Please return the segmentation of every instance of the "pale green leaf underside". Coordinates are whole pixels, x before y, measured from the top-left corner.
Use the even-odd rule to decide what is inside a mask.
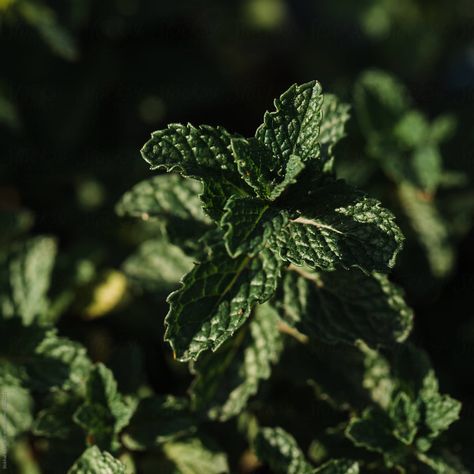
[[[125,474],[126,470],[124,465],[107,452],[101,452],[96,446],[92,446],[85,451],[69,470],[67,474]]]
[[[278,234],[288,221],[288,214],[284,211],[278,209],[256,198],[241,198],[237,196],[232,196],[226,204],[225,211],[221,222],[221,226],[224,231],[224,238],[227,250],[232,257],[236,257],[242,254],[246,254],[252,256],[261,251],[267,244],[268,240]]]
[[[210,419],[225,421],[241,412],[250,397],[256,394],[260,381],[270,378],[272,364],[276,362],[282,349],[281,335],[278,330],[278,315],[268,303],[256,307],[254,316],[249,325],[243,327],[235,337],[229,340],[214,353],[204,354],[194,366],[197,376],[191,388],[193,407],[200,412],[205,412]]]
[[[303,162],[312,159],[316,159],[319,155],[319,130],[321,119],[321,110],[323,98],[320,84],[316,81],[312,81],[305,84],[292,86],[279,98],[275,100],[275,111],[265,113],[264,122],[257,130],[255,135],[258,140],[270,148],[275,158],[279,163],[279,168],[283,169],[292,154],[299,156]]]
[[[259,431],[255,440],[255,450],[259,459],[270,467],[275,474],[311,474],[314,470],[311,465],[307,462],[295,439],[288,433],[281,428],[263,428]]]
[[[357,269],[317,273],[291,266],[291,270],[284,276],[282,308],[285,319],[309,336],[331,343],[343,342],[353,344],[360,339],[373,346],[388,345],[402,341],[408,336],[412,326],[412,311],[405,303],[402,291],[388,280],[385,275],[376,274],[368,275]]]
[[[401,248],[403,240],[403,235],[395,223],[393,214],[382,207],[378,201],[370,198],[362,197],[353,203],[316,215],[303,215],[293,220],[277,237],[281,257],[285,260],[296,265],[303,266],[318,270],[331,270],[338,268],[358,267],[366,271],[388,272],[394,265],[396,256]]]
[[[245,255],[232,259],[223,246],[213,248],[213,255],[209,260],[195,266],[182,280],[182,287],[169,296],[170,309],[165,321],[167,328],[164,338],[171,343],[178,360],[185,361],[197,358],[201,352],[210,349],[214,351],[244,323],[254,305],[265,302],[273,295],[280,275],[280,263],[275,255],[268,249],[264,249],[256,256],[252,258]]]

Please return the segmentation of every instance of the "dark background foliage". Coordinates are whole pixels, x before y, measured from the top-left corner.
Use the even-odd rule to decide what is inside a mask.
[[[14,110],[0,110],[0,116],[8,116],[0,126],[0,208],[4,211],[26,208],[35,216],[31,232],[55,235],[61,248],[54,289],[58,294],[72,274],[90,267],[98,279],[105,270],[118,267],[142,238],[143,229],[115,216],[114,205],[126,189],[150,173],[138,153],[150,132],[172,122],[219,124],[249,136],[260,123],[262,113],[289,84],[318,78],[326,91],[334,92],[350,104],[354,81],[365,68],[378,67],[396,75],[406,84],[419,108],[430,118],[445,112],[454,113],[458,124],[455,136],[441,149],[447,167],[464,171],[474,180],[474,9],[470,0],[368,0],[357,1],[275,0],[201,0],[168,2],[139,0],[71,0],[49,2],[67,37],[45,42],[46,35],[3,7],[0,42],[0,92]],[[469,439],[474,415],[474,317],[471,301],[474,289],[474,234],[471,230],[459,244],[455,273],[421,292],[418,286],[428,278],[422,269],[413,265],[409,284],[398,274],[416,311],[415,340],[429,352],[444,390],[463,402],[463,420],[453,428],[456,437]],[[85,323],[79,316],[90,295],[86,284],[59,322],[62,333],[84,340],[96,359],[119,363],[119,352],[130,343],[139,343],[144,352],[148,378],[157,391],[179,393],[187,386],[181,370],[168,362],[168,348],[162,344],[162,319],[166,311],[163,299],[145,294],[103,318]],[[358,131],[338,150],[344,162],[359,159],[365,153]],[[349,135],[355,130],[353,117],[349,126]]]

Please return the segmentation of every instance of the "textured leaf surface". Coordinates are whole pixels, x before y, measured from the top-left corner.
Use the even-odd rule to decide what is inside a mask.
[[[229,469],[227,461],[226,455],[210,444],[198,438],[189,438],[189,439],[177,442],[166,443],[163,448],[164,452],[169,459],[176,465],[177,473],[182,474],[200,474],[204,473],[213,474],[224,474],[229,473]]]
[[[179,219],[183,221],[197,221],[208,225],[209,219],[203,211],[201,201],[199,196],[202,192],[202,184],[197,180],[183,178],[178,175],[170,174],[157,176],[136,184],[130,191],[126,192],[116,206],[116,210],[119,215],[125,215],[143,218],[155,217],[164,219],[171,218]]]
[[[280,275],[280,262],[270,250],[266,249],[253,258],[243,256],[233,259],[229,257],[224,247],[214,247],[212,256],[209,260],[197,265],[182,279],[182,287],[169,296],[170,309],[165,321],[167,326],[165,339],[170,342],[178,359],[184,361],[197,358],[201,352],[210,349],[214,351],[244,323],[254,305],[268,300],[274,294]]]
[[[214,353],[204,354],[194,366],[197,376],[191,388],[191,394],[194,408],[199,412],[204,411],[209,418],[221,421],[225,421],[241,412],[250,397],[256,394],[260,381],[270,377],[272,364],[276,362],[282,349],[281,335],[278,330],[278,316],[271,306],[264,304],[255,308],[255,315],[248,325],[244,326],[236,336],[224,344]]]
[[[262,250],[268,242],[268,240],[278,234],[288,221],[288,216],[286,212],[277,209],[258,199],[252,198],[242,198],[235,196],[230,198],[225,207],[226,211],[221,222],[221,226],[224,231],[224,237],[227,249],[229,253],[232,257],[236,257],[242,254],[253,256]]]
[[[420,391],[420,397],[424,406],[424,421],[426,425],[431,432],[431,437],[437,437],[440,433],[444,431],[455,421],[459,418],[461,408],[461,404],[447,395],[441,395],[439,392],[438,382],[433,371],[430,371],[423,380],[423,385]]]
[[[98,363],[93,369],[90,374],[87,384],[86,398],[84,403],[78,408],[74,414],[74,421],[86,431],[91,440],[100,447],[104,449],[116,449],[118,444],[116,435],[126,426],[133,412],[134,408],[133,404],[126,401],[117,390],[117,385],[115,380],[111,371],[102,364]]]
[[[339,101],[337,97],[331,94],[325,94],[322,109],[322,117],[319,135],[319,140],[321,147],[321,157],[325,164],[325,171],[332,171],[332,162],[334,158],[333,153],[333,148],[345,135],[345,126],[350,117],[349,112],[350,106]]]
[[[130,449],[135,450],[142,450],[156,446],[168,441],[191,434],[196,430],[196,422],[189,409],[189,404],[187,400],[178,398],[172,396],[160,397],[157,396],[141,399],[123,437],[124,444]]]
[[[292,436],[281,428],[262,428],[259,432],[255,440],[255,450],[258,458],[270,467],[275,474],[311,474],[314,470],[311,465],[307,462],[296,441]]]
[[[314,209],[304,213],[289,224],[277,238],[282,258],[298,266],[306,266],[313,269],[332,270],[338,267],[348,268],[356,266],[367,271],[377,271],[385,274],[394,264],[403,241],[403,235],[395,223],[393,214],[381,206],[377,200],[365,197],[361,197],[352,203],[332,209]]]
[[[332,460],[322,466],[314,471],[314,474],[359,474],[359,466],[357,462],[350,461],[346,460]]]
[[[288,186],[295,182],[297,176],[304,168],[304,164],[299,156],[293,154],[289,155],[286,161],[277,159],[272,153],[272,150],[262,142],[254,138],[247,139],[232,139],[232,146],[238,169],[244,181],[253,189],[257,196],[262,199],[272,201],[279,197]]]
[[[370,345],[389,344],[406,339],[412,325],[412,310],[405,304],[402,291],[388,280],[385,275],[375,274],[368,275],[357,269],[317,273],[298,267],[290,267],[284,278],[282,307],[285,319],[305,334],[331,344],[339,342],[354,343],[360,338]]]
[[[85,348],[79,344],[62,337],[58,337],[55,329],[33,325],[25,327],[16,319],[0,321],[0,368],[7,366],[11,367],[24,385],[37,390],[47,390],[53,387],[76,388],[83,384],[90,368],[90,362],[86,355]]]
[[[213,127],[204,125],[197,127],[191,125],[171,124],[165,129],[153,132],[151,138],[142,149],[142,156],[150,165],[152,169],[165,169],[169,172],[175,170],[185,176],[200,178],[213,176],[217,173],[237,173],[237,167],[231,151],[231,140],[234,136],[221,127]]]
[[[128,278],[135,283],[149,291],[162,290],[170,290],[177,287],[179,281],[185,273],[191,270],[193,263],[192,259],[185,255],[180,248],[168,242],[164,239],[157,239],[144,242],[134,254],[127,258],[123,265],[123,270]]]
[[[291,155],[297,155],[304,161],[317,158],[319,154],[319,129],[322,115],[321,110],[323,99],[320,85],[316,80],[305,84],[291,86],[280,98],[275,100],[275,111],[265,113],[264,122],[256,131],[256,138],[271,149],[280,169],[284,168]]]
[[[87,449],[68,471],[68,474],[126,474],[125,466],[122,463],[107,452],[103,451],[101,452],[95,445]]]

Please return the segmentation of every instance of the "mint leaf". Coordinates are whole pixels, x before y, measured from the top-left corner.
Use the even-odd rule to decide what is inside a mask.
[[[389,415],[393,422],[394,426],[393,434],[398,440],[407,445],[411,445],[417,432],[417,428],[420,418],[419,410],[417,404],[411,400],[409,396],[403,392],[399,392],[389,406]]]
[[[45,314],[48,306],[47,292],[50,284],[50,280],[57,249],[55,239],[48,237],[36,237],[13,247],[7,258],[3,278],[3,295],[0,295],[0,303],[4,317],[20,316],[25,324],[30,324],[39,319]]]
[[[266,146],[255,138],[247,139],[232,139],[232,146],[238,169],[244,181],[251,187],[259,198],[272,201],[279,197],[290,184],[294,183],[297,176],[304,168],[304,164],[300,158],[296,155],[290,155],[287,161],[283,163],[275,159],[270,148]]]
[[[221,421],[225,421],[241,412],[250,397],[256,394],[260,381],[270,378],[272,364],[276,362],[282,349],[281,336],[278,329],[278,315],[268,303],[256,307],[254,316],[249,324],[240,329],[236,336],[222,345],[215,353],[205,354],[198,361],[193,368],[197,375],[191,387],[191,396],[194,409],[200,412],[205,412],[209,418]]]
[[[243,256],[231,259],[222,245],[212,248],[212,256],[207,260],[195,266],[182,280],[182,287],[169,296],[170,309],[165,321],[166,327],[165,340],[170,342],[178,360],[185,361],[196,360],[200,353],[208,349],[215,350],[243,324],[256,304],[265,302],[274,294],[280,275],[280,263],[272,251],[265,249],[254,257]]]
[[[185,440],[167,443],[163,446],[163,450],[168,459],[174,463],[178,472],[182,474],[226,474],[230,472],[225,454],[220,451],[210,443],[198,438],[190,438]]]
[[[374,271],[385,273],[394,265],[396,257],[401,248],[404,236],[394,222],[394,217],[392,213],[381,206],[380,201],[362,196],[340,207],[313,208],[303,211],[301,215],[292,220],[277,237],[281,257],[285,260],[299,266],[305,266],[318,270],[333,270],[337,268],[357,267],[369,272]]]
[[[290,266],[290,271],[284,275],[282,300],[280,304],[284,317],[291,325],[295,325],[302,333],[331,344],[342,342],[353,344],[360,339],[373,346],[390,345],[407,337],[412,326],[412,312],[405,302],[401,290],[389,281],[385,275],[375,274],[368,275],[357,269],[318,273],[302,268]]]
[[[133,450],[144,450],[187,435],[193,434],[196,430],[196,421],[192,415],[189,408],[189,404],[187,400],[171,396],[162,397],[160,396],[154,396],[140,400],[136,410],[131,419],[122,438],[126,447]]]
[[[171,124],[165,129],[153,132],[151,138],[144,146],[141,151],[143,157],[150,165],[152,170],[159,169],[164,169],[169,172],[175,171],[187,177],[201,178],[215,175],[215,173],[237,173],[237,168],[232,155],[230,139],[234,137],[222,127],[214,127],[203,125],[196,127],[192,125]]]
[[[227,250],[232,257],[236,257],[242,254],[253,256],[262,250],[267,244],[269,239],[278,234],[288,221],[288,216],[286,212],[279,210],[260,200],[253,198],[243,198],[233,195],[225,205],[225,212],[222,218],[221,225],[224,232],[224,238]]]
[[[168,242],[164,239],[148,240],[141,244],[137,251],[126,259],[122,266],[123,271],[130,280],[139,286],[149,291],[171,290],[177,287],[178,283],[182,276],[192,268],[193,261],[190,257],[186,256],[180,248]]]
[[[188,223],[195,221],[205,224],[210,224],[209,219],[202,209],[202,203],[199,196],[202,192],[202,184],[198,181],[191,179],[187,179],[175,174],[157,176],[138,183],[122,196],[116,207],[116,212],[121,216],[129,216],[143,218],[156,218],[166,220],[179,220]]]
[[[292,436],[281,428],[262,428],[257,435],[254,448],[259,459],[268,464],[274,474],[311,474],[314,470],[311,465],[307,462],[296,441]]]
[[[31,428],[33,421],[33,400],[28,390],[22,387],[20,381],[14,377],[2,373],[0,376],[0,401],[1,405],[0,428],[0,434],[3,453],[5,454],[10,447],[17,436],[22,434]]]
[[[321,110],[323,99],[320,85],[316,80],[300,85],[293,85],[275,101],[275,111],[265,113],[264,122],[257,130],[255,135],[257,139],[271,150],[280,170],[284,170],[291,155],[298,155],[303,162],[319,157],[319,129],[321,121]]]
[[[86,395],[84,403],[78,408],[74,414],[74,421],[85,430],[90,441],[102,448],[115,450],[118,446],[117,434],[127,425],[129,420],[133,413],[134,407],[130,400],[125,400],[117,390],[117,384],[111,371],[99,362],[91,371],[87,384]]]
[[[81,387],[90,369],[90,362],[86,355],[86,351],[80,344],[58,336],[56,330],[43,326],[31,325],[26,327],[22,326],[18,318],[0,322],[0,370],[8,366],[22,382],[22,384],[35,390],[44,391],[53,387],[77,389]]]
[[[433,371],[429,371],[423,381],[423,385],[420,391],[419,395],[424,407],[424,422],[430,431],[430,436],[434,438],[444,431],[455,421],[459,418],[461,408],[461,404],[447,395],[440,395],[438,382]]]
[[[68,474],[125,474],[126,472],[125,467],[119,460],[115,459],[112,455],[105,451],[101,452],[95,445],[85,450],[81,456],[68,471]]]
[[[350,106],[339,101],[335,95],[329,94],[325,94],[322,109],[322,117],[319,134],[319,142],[321,146],[321,158],[324,163],[324,171],[332,171],[334,158],[333,151],[334,146],[345,136],[345,126],[350,117],[349,112]]]
[[[454,264],[454,251],[447,224],[437,209],[435,204],[432,200],[428,199],[418,190],[414,187],[408,184],[403,184],[399,186],[398,193],[400,203],[402,207],[402,212],[406,215],[418,241],[424,250],[432,272],[435,277],[442,277],[448,274],[451,270]]]

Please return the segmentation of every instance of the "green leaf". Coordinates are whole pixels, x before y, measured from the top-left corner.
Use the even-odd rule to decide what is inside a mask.
[[[7,377],[3,373],[0,377],[0,433],[2,449],[3,454],[6,455],[6,451],[11,447],[16,437],[22,434],[30,429],[33,421],[33,401],[28,390],[22,387],[19,380],[13,377]]]
[[[331,460],[320,467],[314,471],[314,474],[359,474],[359,466],[357,462],[346,460]]]
[[[296,441],[292,436],[281,428],[262,428],[257,435],[254,448],[259,459],[269,466],[275,474],[311,474],[314,470],[311,465],[307,462]]]
[[[46,406],[37,414],[32,431],[34,435],[49,438],[67,440],[74,436],[82,435],[80,428],[73,422],[72,416],[82,401],[80,397],[76,394],[59,390],[51,393]]]
[[[265,249],[253,258],[241,256],[232,260],[222,245],[213,248],[211,257],[206,261],[197,265],[183,279],[181,288],[169,296],[170,309],[165,321],[166,327],[165,340],[170,342],[177,359],[183,361],[196,360],[200,353],[208,349],[215,350],[245,322],[254,306],[269,299],[275,291],[280,275],[280,263],[272,251]]]
[[[232,147],[237,165],[237,167],[244,181],[253,189],[259,198],[272,201],[279,197],[290,184],[294,183],[297,176],[304,168],[304,164],[298,156],[291,154],[286,162],[281,162],[275,159],[270,148],[261,142],[254,138],[244,139],[240,138],[238,139],[232,139]]]
[[[454,264],[454,250],[451,241],[447,224],[443,219],[432,200],[428,199],[418,190],[408,184],[402,184],[398,189],[399,200],[403,211],[408,219],[418,241],[425,253],[432,272],[434,276],[439,278],[448,274],[451,270]]]
[[[350,117],[349,113],[350,105],[340,102],[336,96],[331,94],[325,94],[322,109],[322,117],[319,134],[319,142],[321,146],[321,157],[324,162],[324,171],[332,171],[334,158],[333,153],[333,148],[345,135],[345,126]]]
[[[117,390],[117,384],[111,371],[100,363],[95,366],[91,372],[88,380],[85,401],[74,413],[74,421],[85,430],[90,441],[103,449],[110,449],[115,450],[118,446],[117,435],[128,423],[133,413],[135,406],[128,400],[124,399]]]
[[[286,212],[270,206],[270,205],[258,199],[252,198],[243,198],[233,195],[225,205],[225,212],[222,218],[221,225],[224,232],[224,238],[227,250],[230,256],[235,257],[244,254],[252,257],[262,250],[268,244],[268,240],[280,232],[283,227],[288,223],[288,216]]]
[[[393,433],[396,438],[406,445],[411,445],[413,442],[417,432],[417,428],[420,418],[419,410],[417,404],[411,400],[409,396],[403,392],[399,392],[391,403],[389,409],[389,413],[394,425]]]
[[[285,319],[303,333],[332,344],[342,342],[353,344],[358,340],[363,340],[371,346],[390,345],[397,341],[404,341],[412,328],[412,310],[405,304],[402,291],[388,280],[385,275],[375,274],[368,275],[357,269],[315,273],[303,268],[290,266],[290,270],[285,275],[283,285],[283,296],[281,307]]]
[[[35,390],[48,390],[53,387],[75,389],[80,389],[86,378],[90,368],[90,363],[85,350],[80,344],[58,336],[55,329],[42,326],[32,325],[26,327],[22,326],[18,318],[0,322],[0,370],[5,367],[12,368],[17,377],[21,379],[23,384]]]
[[[141,244],[137,251],[125,260],[122,267],[124,272],[128,278],[139,286],[149,291],[155,291],[170,290],[176,288],[180,279],[186,273],[192,269],[193,260],[184,254],[180,248],[168,242],[164,239],[148,240]]]
[[[461,404],[457,400],[453,399],[447,395],[440,395],[439,390],[438,382],[433,371],[429,371],[423,381],[423,385],[419,395],[424,407],[424,422],[430,431],[431,438],[437,437],[440,433],[444,431],[455,421],[459,418],[461,408]]]
[[[358,79],[354,88],[354,102],[359,121],[364,132],[368,135],[373,133],[381,135],[387,133],[391,133],[395,125],[400,119],[410,106],[410,100],[406,91],[402,84],[389,74],[378,70],[372,70],[366,72]]]
[[[130,421],[122,438],[125,445],[128,449],[137,450],[143,450],[157,446],[183,436],[193,434],[196,430],[196,420],[192,415],[189,408],[189,404],[187,400],[178,398],[171,396],[162,397],[155,396],[140,400],[136,410]]]
[[[23,1],[17,3],[21,15],[27,23],[37,30],[39,34],[45,42],[50,47],[53,52],[64,59],[71,61],[76,60],[78,56],[78,52],[76,42],[69,32],[64,28],[59,23],[54,10],[48,6],[36,1]]]
[[[14,246],[9,254],[8,259],[5,263],[5,274],[2,279],[8,281],[1,297],[3,317],[10,317],[14,315],[20,316],[25,324],[30,324],[42,316],[47,309],[48,304],[47,293],[50,284],[50,280],[57,249],[55,240],[48,237],[36,237],[23,243]]]
[[[292,220],[276,238],[279,245],[280,254],[283,259],[298,266],[304,266],[318,270],[333,270],[337,268],[358,267],[369,272],[374,271],[385,273],[394,266],[396,257],[402,246],[403,235],[395,223],[393,213],[382,207],[379,201],[361,196],[339,207],[332,208],[330,200],[327,205],[316,202],[311,210],[303,211],[300,216]]]
[[[202,192],[202,184],[198,181],[191,179],[187,179],[175,174],[159,175],[141,182],[137,184],[124,194],[116,206],[116,211],[119,215],[145,218],[156,218],[165,220],[178,220],[189,224],[194,221],[207,225],[211,222],[202,209],[202,203],[199,196]]]
[[[372,407],[365,410],[360,418],[356,417],[351,419],[345,431],[346,435],[356,446],[365,448],[371,451],[377,452],[386,455],[386,461],[388,461],[388,468],[397,459],[401,448],[398,441],[394,436],[392,432],[393,428],[391,420],[385,413],[378,409]]]
[[[241,412],[250,397],[256,394],[261,380],[269,379],[271,372],[271,367],[277,360],[282,349],[281,336],[278,329],[278,315],[268,303],[256,307],[254,316],[248,325],[244,326],[235,337],[227,341],[214,353],[204,354],[193,367],[197,375],[191,389],[193,408],[199,412],[205,412],[209,418],[221,421],[225,421]]]
[[[189,439],[167,443],[162,447],[165,454],[176,466],[177,470],[177,474],[224,474],[229,473],[229,469],[227,461],[226,455],[220,451],[210,443],[198,438],[189,438]]]
[[[174,170],[187,177],[201,178],[215,176],[221,173],[227,173],[229,177],[234,173],[238,176],[237,167],[232,154],[231,145],[231,140],[234,136],[221,127],[214,127],[203,125],[196,127],[192,125],[171,124],[165,129],[153,132],[151,138],[144,146],[141,151],[143,157],[150,165],[152,170],[159,169],[164,169],[169,172]]]
[[[125,466],[122,463],[107,452],[101,450],[95,446],[92,446],[87,449],[68,471],[68,474],[126,474]]]
[[[291,155],[297,155],[304,162],[319,157],[319,129],[321,121],[323,98],[320,85],[316,80],[300,85],[293,84],[280,98],[275,100],[275,111],[265,113],[264,122],[257,130],[255,135],[257,139],[271,150],[280,170],[284,169]]]

